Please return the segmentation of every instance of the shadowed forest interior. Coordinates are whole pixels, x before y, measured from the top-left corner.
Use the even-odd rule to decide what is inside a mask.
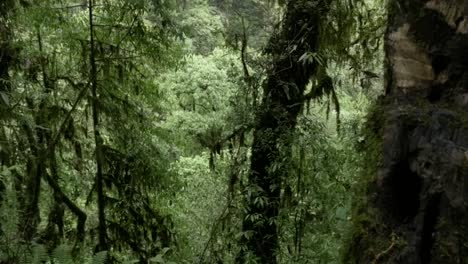
[[[468,0],[49,0],[0,0],[0,264],[73,264],[162,263],[357,264],[468,264]]]

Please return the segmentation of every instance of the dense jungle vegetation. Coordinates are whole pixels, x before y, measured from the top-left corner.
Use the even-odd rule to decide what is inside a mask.
[[[468,263],[468,234],[466,209],[468,149],[460,131],[443,133],[445,127],[466,128],[466,120],[439,125],[437,110],[451,104],[454,94],[465,96],[454,113],[466,113],[467,92],[446,93],[443,86],[463,87],[465,58],[450,55],[464,34],[465,16],[446,18],[468,1],[442,7],[441,1],[363,0],[0,0],[0,264],[180,263]],[[456,151],[438,150],[430,137],[437,134],[461,135],[454,141]],[[456,178],[457,184],[437,189],[442,184],[426,175],[439,175]],[[417,155],[434,150],[434,157],[450,157],[450,166]],[[438,229],[446,219],[460,219],[447,222],[458,229]],[[419,93],[406,92],[409,86],[420,87]],[[432,149],[420,152],[423,143]],[[417,46],[409,34],[423,44]],[[425,31],[434,24],[434,33]],[[444,259],[444,254],[458,258]]]

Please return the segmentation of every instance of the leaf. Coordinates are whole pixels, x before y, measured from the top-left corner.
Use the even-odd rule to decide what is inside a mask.
[[[309,56],[307,52],[303,54],[298,60],[300,62],[302,62],[306,60]]]
[[[0,98],[7,107],[11,106],[10,105],[9,97],[5,92],[1,92],[0,90]]]
[[[141,262],[140,261],[136,259],[134,260],[129,260],[124,262],[124,264],[133,264]]]
[[[346,208],[342,207],[338,207],[335,212],[336,217],[341,220],[346,220],[347,218],[347,212]]]
[[[378,78],[381,77],[377,74],[373,72],[369,71],[363,71],[363,72],[366,76],[368,78]]]
[[[161,255],[165,255],[170,249],[169,247],[166,247],[162,249],[162,251]]]
[[[161,254],[157,255],[157,256],[150,259],[149,261],[155,263],[165,263],[165,262]]]

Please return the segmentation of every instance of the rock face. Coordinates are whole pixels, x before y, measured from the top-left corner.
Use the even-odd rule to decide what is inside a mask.
[[[383,146],[384,152],[382,165],[378,171],[374,189],[372,204],[380,211],[380,223],[384,225],[399,237],[401,244],[400,249],[393,252],[384,263],[468,263],[468,216],[467,212],[468,190],[468,128],[463,127],[462,115],[454,111],[433,106],[426,109],[410,109],[409,113],[407,108],[387,112],[383,135]]]
[[[365,205],[358,205],[355,215],[356,227],[345,263],[381,263],[416,264],[445,263],[468,264],[468,0],[454,0],[450,1],[436,0],[429,1],[417,0],[393,0],[390,5],[388,29],[385,42],[386,60],[386,96],[380,103],[379,120],[369,121],[377,126],[369,127],[378,143],[377,154],[380,158],[373,164],[366,164],[374,167],[367,193],[368,199]]]

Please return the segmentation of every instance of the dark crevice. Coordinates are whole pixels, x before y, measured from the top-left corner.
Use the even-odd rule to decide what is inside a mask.
[[[394,172],[392,176],[386,184],[387,200],[386,204],[391,215],[397,223],[405,222],[413,219],[417,215],[420,205],[419,198],[422,182],[416,173],[412,172],[407,161],[400,161],[394,168]]]
[[[436,55],[432,60],[432,66],[435,74],[437,75],[442,72],[442,71],[447,69],[450,62],[450,57],[442,55]]]
[[[436,86],[432,86],[428,91],[428,95],[427,96],[428,100],[432,103],[434,103],[438,101],[442,98],[443,92],[443,88],[439,85],[434,85]]]
[[[424,8],[419,16],[411,23],[410,28],[410,32],[417,41],[430,52],[443,50],[444,47],[447,41],[456,33],[456,29],[449,25],[446,21],[444,15],[439,12],[435,10]]]
[[[439,208],[441,195],[438,193],[431,197],[431,199],[429,200],[425,209],[423,227],[421,235],[421,245],[419,253],[420,253],[421,263],[430,263],[432,256],[431,252],[434,244],[436,227],[437,222],[439,214]]]

